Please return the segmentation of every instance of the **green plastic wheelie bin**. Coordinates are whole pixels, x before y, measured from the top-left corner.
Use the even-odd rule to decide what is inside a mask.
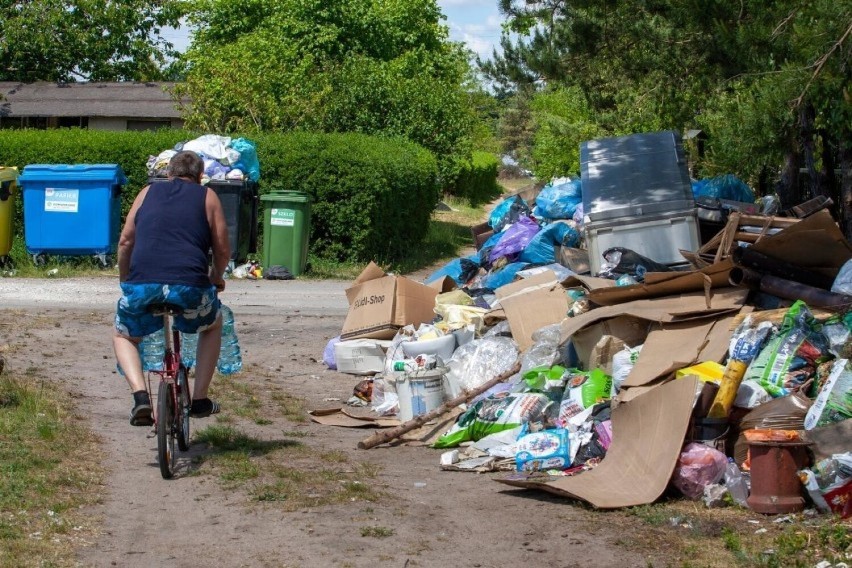
[[[260,197],[265,204],[264,213],[263,253],[262,260],[264,271],[275,265],[285,266],[295,276],[301,275],[306,269],[311,217],[311,199],[306,193],[293,191],[271,193]]]

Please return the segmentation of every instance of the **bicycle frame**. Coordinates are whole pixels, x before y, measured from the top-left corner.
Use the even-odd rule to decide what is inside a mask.
[[[163,329],[165,350],[162,370],[149,371],[147,376],[148,388],[149,393],[153,392],[151,388],[151,375],[155,374],[160,376],[160,382],[164,381],[170,384],[170,393],[177,409],[177,393],[176,378],[181,365],[181,360],[180,347],[181,343],[179,331],[173,329],[172,320],[172,314],[167,311],[162,314],[164,324]],[[155,424],[158,418],[155,406],[154,411],[154,418]]]

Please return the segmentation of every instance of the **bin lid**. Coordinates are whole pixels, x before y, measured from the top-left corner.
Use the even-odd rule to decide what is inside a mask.
[[[0,166],[0,182],[15,181],[18,177],[18,172],[17,168],[13,167],[6,167]]]
[[[98,181],[109,182],[113,185],[125,185],[128,181],[119,164],[78,164],[74,165],[64,164],[33,164],[25,166],[18,180],[19,184],[24,185],[29,182],[51,182]]]
[[[310,197],[307,193],[295,191],[285,191],[281,192],[278,192],[266,194],[259,197],[263,201],[280,201],[287,202],[306,203],[311,201]]]

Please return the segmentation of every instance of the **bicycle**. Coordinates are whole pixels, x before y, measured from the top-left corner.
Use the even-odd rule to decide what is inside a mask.
[[[160,303],[149,306],[148,311],[156,316],[162,316],[165,351],[163,361],[163,369],[159,371],[150,371],[147,375],[147,388],[150,396],[152,392],[151,375],[156,374],[160,376],[157,401],[153,414],[157,439],[158,459],[161,474],[164,479],[171,479],[174,474],[176,460],[175,443],[180,451],[189,450],[191,397],[188,381],[188,369],[183,363],[180,350],[181,342],[180,332],[172,327],[172,317],[183,313],[183,308],[174,304]]]

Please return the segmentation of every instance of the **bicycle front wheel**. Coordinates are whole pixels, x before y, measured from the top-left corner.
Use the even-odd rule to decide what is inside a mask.
[[[181,366],[178,372],[177,380],[178,402],[176,422],[178,447],[182,451],[187,451],[189,448],[190,432],[190,419],[191,401],[187,373],[187,369]]]
[[[161,474],[165,480],[173,477],[176,456],[175,449],[175,438],[173,430],[175,415],[174,400],[171,389],[171,385],[163,380],[159,386],[158,397],[157,434],[158,458]]]

